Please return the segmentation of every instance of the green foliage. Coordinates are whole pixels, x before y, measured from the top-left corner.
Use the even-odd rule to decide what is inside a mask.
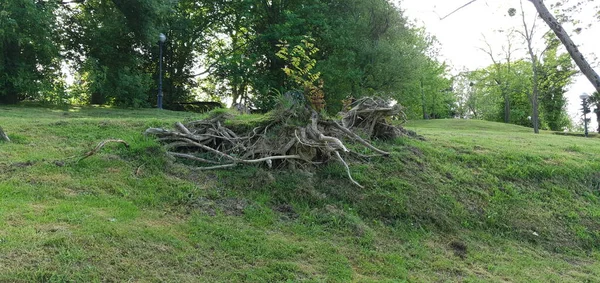
[[[0,103],[13,104],[23,100],[52,100],[62,95],[63,90],[60,81],[60,59],[56,18],[58,6],[54,1],[42,1],[16,0],[14,1],[2,1],[0,7]]]
[[[327,112],[338,113],[343,99],[368,95],[393,99],[405,105],[411,116],[417,116],[424,103],[420,95],[419,80],[425,81],[425,105],[431,117],[453,117],[453,100],[449,88],[446,65],[435,61],[435,39],[409,24],[399,8],[388,0],[352,1],[329,0],[225,1],[198,1],[192,0],[170,1],[152,0],[148,1],[94,0],[63,3],[55,1],[19,1],[2,4],[3,19],[0,23],[0,36],[6,38],[1,47],[8,61],[2,62],[4,87],[0,95],[6,102],[32,99],[59,104],[70,103],[110,104],[128,107],[146,107],[155,103],[158,72],[158,51],[157,36],[161,32],[167,35],[164,46],[163,87],[165,105],[199,99],[221,99],[243,104],[252,103],[255,108],[268,110],[274,107],[278,94],[303,86],[299,79],[315,82],[320,78],[325,82],[323,90]],[[67,90],[60,72],[67,67],[76,71],[74,83]],[[281,51],[281,41],[294,47],[285,55]],[[22,52],[21,58],[8,53]],[[291,56],[289,61],[281,56]]]
[[[523,126],[532,127],[531,116],[531,102],[528,95],[532,90],[532,76],[531,63],[521,60],[508,63],[499,63],[483,69],[462,74],[459,81],[461,111],[462,116],[500,122],[504,121],[504,112],[505,106],[504,95],[508,95],[508,100],[510,107],[510,123]],[[540,98],[540,125],[542,129],[550,129],[556,131],[561,131],[571,124],[566,110],[566,88],[571,82],[574,70],[568,54],[558,55],[557,51],[558,43],[550,42],[539,68],[540,74],[539,82]]]
[[[530,115],[530,103],[526,95],[530,91],[531,85],[529,78],[531,78],[531,69],[527,62],[523,61],[511,62],[511,72],[502,74],[503,78],[509,82],[505,86],[503,82],[498,83],[496,71],[501,70],[507,70],[506,66],[496,66],[492,65],[485,69],[468,72],[463,74],[460,81],[462,86],[460,89],[464,111],[464,116],[473,118],[499,122],[504,121],[504,93],[508,93],[509,97],[510,111],[510,123],[527,126],[531,124],[528,118]]]
[[[558,49],[561,45],[560,41],[551,34],[546,35],[547,47],[543,57],[543,62],[539,69],[540,73],[540,98],[539,98],[542,115],[541,119],[544,123],[544,127],[554,131],[561,131],[571,124],[566,110],[567,102],[565,95],[568,86],[572,83],[573,77],[576,73],[575,65],[568,53],[559,54]]]
[[[280,42],[280,50],[275,54],[280,58],[284,60],[289,64],[282,68],[287,77],[291,79],[294,85],[290,86],[293,89],[301,89],[304,93],[306,101],[309,101],[313,109],[318,112],[324,111],[325,105],[325,96],[323,92],[323,79],[315,84],[320,77],[320,72],[314,73],[313,70],[318,60],[312,58],[320,50],[314,44],[314,39],[308,37],[301,41],[301,45],[296,45],[290,50],[288,45],[284,42]]]
[[[281,70],[294,65],[277,55],[281,50],[280,42],[285,42],[290,46],[302,46],[306,36],[312,38],[319,51],[309,55],[313,74],[319,73],[324,82],[323,86],[328,112],[337,113],[341,108],[341,100],[351,96],[357,98],[367,95],[375,95],[405,101],[410,111],[421,109],[419,92],[414,92],[415,84],[422,76],[427,81],[437,81],[446,74],[446,68],[438,68],[442,64],[430,62],[435,54],[429,54],[435,40],[427,37],[424,31],[411,26],[397,7],[385,0],[361,1],[315,0],[306,1],[284,0],[269,2],[248,0],[232,3],[219,1],[223,22],[218,32],[227,36],[214,38],[207,52],[207,65],[214,69],[207,79],[216,87],[213,91],[232,97],[234,102],[242,101],[244,97],[253,97],[252,101],[258,108],[272,109],[277,95],[297,86],[296,78],[286,76]],[[439,106],[439,116],[449,116],[446,106]],[[447,99],[434,100],[433,90],[426,95],[437,104]],[[433,72],[421,72],[428,68],[437,69]],[[448,85],[435,90],[449,89]]]
[[[147,64],[151,58],[147,57],[148,51],[155,45],[157,32],[155,20],[165,7],[161,1],[141,1],[140,3],[128,1],[86,1],[70,9],[67,18],[68,25],[63,31],[69,39],[68,44],[69,58],[77,64],[79,83],[86,86],[83,90],[80,86],[79,91],[83,91],[89,95],[89,102],[93,104],[111,104],[130,107],[142,107],[148,105],[151,96],[152,73],[144,71],[143,66]]]
[[[419,119],[423,117],[423,113],[428,119],[450,118],[454,118],[457,114],[456,104],[457,100],[453,85],[454,79],[448,78],[448,65],[429,59],[423,59],[425,60],[416,72],[422,75],[418,80],[408,82],[406,89],[402,94],[394,97],[400,104],[406,108],[405,111],[409,119]]]
[[[315,82],[319,79],[321,74],[319,72],[315,73],[313,71],[317,62],[317,60],[313,58],[319,50],[314,43],[314,39],[308,37],[300,41],[302,45],[296,45],[290,50],[289,46],[286,42],[282,42],[277,46],[281,49],[275,54],[289,64],[283,68],[284,73],[296,84],[291,88],[296,88],[303,89],[307,87],[314,86]]]
[[[432,90],[427,92],[428,98],[433,98],[440,90],[448,89],[449,85],[433,90],[439,86],[435,81],[444,76],[438,73],[440,64],[432,61],[435,55],[429,53],[435,41],[427,36],[425,32],[410,25],[400,10],[388,1],[383,0],[363,1],[332,1],[328,14],[328,23],[321,34],[318,44],[324,56],[318,61],[318,68],[325,82],[325,91],[330,112],[338,112],[341,108],[341,100],[349,96],[356,98],[367,96],[377,96],[394,99],[407,107],[409,113],[421,113],[421,100],[419,85],[421,79],[431,83]],[[445,68],[441,68],[445,73]]]
[[[600,94],[598,92],[594,92],[590,97],[590,106],[596,115],[597,123],[600,122]],[[598,127],[597,132],[600,133],[600,123],[598,125]]]

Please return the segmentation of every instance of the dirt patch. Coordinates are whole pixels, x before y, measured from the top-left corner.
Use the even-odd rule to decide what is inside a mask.
[[[464,243],[460,241],[455,240],[449,243],[449,247],[454,251],[454,255],[461,258],[461,259],[465,259],[467,255],[467,245]]]
[[[421,157],[425,156],[424,155],[423,153],[419,148],[411,146],[408,146],[407,149],[416,156]]]
[[[273,206],[273,210],[279,213],[282,220],[286,221],[293,220],[297,219],[299,216],[295,211],[293,207],[289,204],[281,204],[274,207]]]
[[[64,126],[69,124],[69,122],[65,121],[61,121],[63,120],[55,122],[49,124],[49,126]]]
[[[213,200],[205,198],[199,198],[191,204],[191,208],[200,210],[211,216],[216,216],[219,211],[228,216],[241,216],[244,214],[244,210],[251,204],[247,199],[229,198]]]
[[[36,227],[36,233],[46,233],[69,232],[69,227],[63,225],[49,224],[47,225],[43,225]]]
[[[27,161],[25,162],[19,162],[11,164],[12,167],[23,168],[30,167],[36,164],[35,163],[34,161]]]

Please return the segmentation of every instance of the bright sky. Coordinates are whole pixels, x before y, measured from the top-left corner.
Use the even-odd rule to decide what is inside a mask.
[[[436,36],[441,45],[441,57],[457,71],[466,69],[471,70],[488,66],[492,63],[488,55],[478,48],[485,48],[484,35],[498,54],[502,51],[502,45],[506,42],[505,35],[495,31],[508,29],[515,27],[522,31],[522,25],[519,0],[479,0],[445,19],[440,19],[471,0],[400,0],[400,5],[406,16],[415,21],[417,25],[424,26],[429,33]],[[569,28],[565,27],[575,43],[579,45],[580,49],[589,60],[593,59],[592,49],[600,47],[600,32],[599,23],[593,17],[593,12],[589,8],[587,16],[585,12],[580,15],[583,23],[596,21],[597,24],[590,29],[585,30],[579,35],[574,34]],[[569,103],[568,110],[575,122],[579,121],[578,110],[580,102],[579,95],[584,92],[592,93],[594,88],[585,77],[579,75],[568,91],[567,96]],[[523,0],[523,4],[528,24],[532,24],[536,13],[535,9],[529,1]],[[540,38],[548,29],[546,24],[539,18],[537,23]],[[508,8],[517,8],[517,14],[514,18],[507,15]],[[521,50],[518,55],[522,58],[526,56],[525,50]],[[521,41],[517,40],[514,44],[524,48]],[[543,40],[538,37],[537,41],[543,44]],[[545,5],[549,5],[548,0]],[[597,67],[595,71],[600,71]]]

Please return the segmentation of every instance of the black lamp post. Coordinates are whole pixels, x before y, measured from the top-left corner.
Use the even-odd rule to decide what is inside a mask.
[[[591,112],[589,101],[589,94],[585,93],[584,93],[580,95],[580,99],[582,100],[582,108],[584,116],[584,123],[585,137],[588,137],[588,123],[587,114]]]
[[[160,33],[159,38],[159,75],[158,94],[158,98],[157,105],[158,109],[162,109],[163,100],[162,85],[162,71],[163,53],[163,49],[164,43],[166,40],[166,36],[162,33]]]

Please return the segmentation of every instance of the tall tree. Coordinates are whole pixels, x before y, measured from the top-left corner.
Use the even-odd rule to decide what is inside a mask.
[[[597,73],[591,66],[584,56],[579,50],[578,46],[573,42],[569,35],[564,29],[562,25],[548,9],[542,0],[528,0],[533,4],[537,12],[562,43],[567,50],[573,60],[582,72],[591,83],[596,90],[596,91],[600,92],[600,77]],[[477,1],[478,0],[474,0],[454,11],[450,14],[444,17],[444,19],[465,7]],[[579,6],[582,2],[578,0],[576,6]],[[600,16],[600,11],[596,14]],[[597,10],[600,7],[596,6]]]
[[[543,120],[549,129],[555,131],[560,131],[569,125],[569,119],[566,110],[567,101],[564,94],[567,92],[567,87],[572,81],[573,76],[576,74],[575,68],[568,53],[559,54],[558,49],[560,42],[550,33],[545,36],[547,46],[542,59],[542,63],[539,67],[540,106],[543,113]]]
[[[76,4],[67,22],[69,28],[65,31],[70,39],[69,44],[71,59],[77,62],[82,79],[81,83],[87,86],[87,91],[90,95],[90,102],[94,104],[112,103],[117,105],[138,107],[147,105],[152,83],[151,73],[145,72],[143,66],[152,58],[148,55],[155,44],[158,33],[155,20],[160,19],[160,14],[164,7],[161,1],[156,0],[146,1],[119,1],[87,0],[80,4]]]
[[[206,53],[210,43],[209,35],[213,34],[218,25],[224,25],[224,18],[226,12],[222,9],[223,1],[212,1],[180,0],[173,5],[170,12],[163,16],[161,21],[158,25],[161,32],[166,34],[167,39],[164,52],[164,66],[165,70],[163,86],[166,95],[164,101],[167,107],[175,102],[183,102],[192,99],[192,91],[197,85],[196,77],[204,74],[197,74],[195,68],[200,63],[199,56]],[[158,77],[157,56],[146,59],[147,66],[145,72],[152,73],[154,78]],[[158,44],[153,44],[150,54],[158,55]],[[154,39],[158,36],[154,34]],[[151,100],[155,99],[151,96]]]
[[[531,62],[531,67],[533,72],[532,81],[532,90],[529,96],[531,101],[532,111],[531,119],[533,125],[534,133],[538,134],[540,125],[539,104],[539,60],[537,55],[534,50],[534,36],[536,29],[536,23],[537,17],[535,17],[530,29],[527,22],[524,9],[522,0],[520,0],[521,12],[521,18],[523,26],[523,31],[519,33],[523,36],[526,43],[527,47],[528,54],[530,58]]]
[[[574,62],[576,63],[580,70],[593,85],[597,92],[600,92],[600,77],[597,73],[591,66],[580,51],[576,44],[572,40],[568,34],[554,16],[550,13],[542,0],[528,0],[532,2],[541,18],[543,19],[562,43],[569,53]]]
[[[594,92],[592,96],[590,98],[590,103],[595,107],[593,110],[596,115],[596,117],[598,125],[597,132],[600,133],[600,93],[598,92]]]
[[[420,72],[433,56],[428,53],[434,40],[427,37],[423,30],[412,28],[399,9],[386,0],[311,0],[307,1],[291,0],[265,1],[247,0],[243,1],[224,1],[221,9],[226,12],[206,54],[206,66],[210,79],[223,93],[237,102],[244,97],[251,97],[260,109],[272,107],[275,95],[294,87],[283,71],[287,63],[276,55],[280,41],[285,41],[291,46],[296,46],[307,36],[315,39],[315,43],[320,52],[313,57],[317,60],[315,71],[322,74],[329,112],[338,112],[341,108],[341,100],[348,96],[360,97],[366,95],[376,95],[395,99],[403,103],[414,98],[414,84],[421,76]],[[439,73],[429,72],[432,77],[425,77],[427,81],[443,77]]]
[[[506,34],[507,41],[505,46],[503,46],[503,54],[499,55],[505,58],[496,59],[497,57],[490,43],[484,38],[486,48],[481,48],[481,50],[489,56],[495,67],[494,71],[495,81],[499,86],[504,100],[504,123],[510,123],[510,105],[509,80],[509,76],[511,76],[511,63],[513,59],[514,47],[513,43],[515,30],[510,29]],[[507,69],[503,71],[502,66]],[[502,64],[502,59],[506,62]]]
[[[481,119],[501,122],[504,118],[504,102],[503,91],[509,94],[509,101],[511,106],[510,123],[531,127],[531,101],[529,98],[532,88],[532,72],[531,63],[523,60],[511,61],[511,70],[509,74],[506,63],[502,64],[499,69],[497,65],[492,64],[486,68],[470,72],[466,76],[469,82],[469,88],[465,99],[470,113],[469,114]],[[502,90],[503,86],[496,82],[497,75],[496,73],[498,69],[504,72],[500,75],[507,81],[507,89]]]
[[[45,92],[52,91],[53,86],[60,73],[60,55],[59,50],[56,13],[58,6],[54,1],[13,0],[0,2],[0,52],[1,56],[0,63],[0,103],[14,104],[25,99],[37,99]]]

